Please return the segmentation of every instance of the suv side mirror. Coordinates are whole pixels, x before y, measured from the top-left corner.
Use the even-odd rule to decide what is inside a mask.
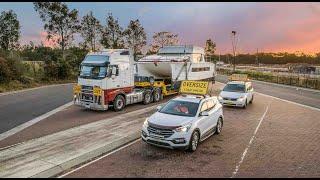
[[[200,113],[200,116],[209,116],[208,112],[206,111],[204,111]]]
[[[157,110],[159,111],[162,107],[163,106],[157,106]]]

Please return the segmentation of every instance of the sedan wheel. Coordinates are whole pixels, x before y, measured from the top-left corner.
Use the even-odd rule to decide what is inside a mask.
[[[220,117],[217,122],[215,134],[220,134],[222,130],[223,122],[222,124],[222,120]]]

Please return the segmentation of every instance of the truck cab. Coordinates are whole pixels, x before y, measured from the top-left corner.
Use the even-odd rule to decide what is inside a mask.
[[[113,103],[118,95],[122,96],[122,100],[126,100],[125,95],[129,93],[133,92],[134,84],[133,61],[133,57],[131,51],[126,49],[108,49],[98,52],[91,52],[87,54],[80,66],[80,73],[78,79],[78,84],[74,88],[74,103],[77,105],[92,109],[101,110],[107,110],[109,105]],[[120,104],[120,106],[124,106],[125,104]],[[126,103],[124,102],[118,102],[121,103]]]

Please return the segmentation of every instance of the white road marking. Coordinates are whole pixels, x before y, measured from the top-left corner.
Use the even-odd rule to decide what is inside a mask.
[[[100,157],[83,165],[77,168],[62,175],[57,178],[62,178],[70,174],[83,168],[87,166],[104,158],[108,156],[125,148],[139,141],[140,139],[141,141],[140,137],[139,139],[133,141],[128,144],[126,144],[126,145],[112,151],[108,153],[107,154]]]
[[[287,100],[283,99],[273,96],[261,93],[255,91],[254,93],[268,97],[269,97],[279,100],[289,103],[293,104],[307,108],[318,111],[320,111],[320,109],[315,107],[310,106],[302,104]],[[223,83],[216,81],[216,83],[219,83],[225,85],[225,83]]]
[[[240,167],[250,147],[253,141],[260,126],[265,117],[265,116],[268,111],[269,107],[271,103],[272,102],[270,102],[267,107],[264,113],[260,119],[260,120],[257,127],[256,128],[253,135],[250,140],[248,144],[241,157],[241,159],[236,166],[235,171],[234,171],[232,176],[231,177],[231,178],[235,177],[235,176],[239,170]]]
[[[287,100],[283,99],[273,96],[257,92],[254,92],[263,96],[269,97],[282,101],[293,104],[307,108],[309,108],[313,110],[320,111],[320,109],[315,107],[310,106],[302,104]]]
[[[2,96],[14,94],[28,91],[39,89],[49,87],[61,86],[65,85],[74,84],[76,83],[66,83],[64,84],[59,84],[47,85],[38,87],[25,89],[21,90],[13,91],[8,92],[0,93],[0,96]]]
[[[65,104],[57,108],[42,115],[29,121],[18,126],[1,134],[0,135],[0,141],[21,131],[26,128],[31,126],[36,123],[58,112],[72,105],[73,103],[73,101],[70,102]]]

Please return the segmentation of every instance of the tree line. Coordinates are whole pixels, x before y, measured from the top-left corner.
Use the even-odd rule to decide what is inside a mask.
[[[45,46],[42,41],[38,46],[31,42],[25,45],[20,45],[19,40],[21,37],[21,26],[16,13],[11,10],[1,12],[0,19],[0,83],[16,80],[21,82],[25,82],[34,80],[45,81],[56,80],[76,77],[78,73],[80,63],[89,51],[95,51],[104,48],[129,48],[133,50],[135,57],[142,54],[142,50],[147,44],[147,36],[144,28],[139,19],[130,20],[126,27],[121,26],[118,19],[111,13],[106,14],[105,23],[100,22],[94,15],[92,11],[80,18],[79,13],[77,9],[70,9],[65,2],[33,2],[34,9],[38,14],[43,24],[43,28],[46,33],[46,38],[58,46],[53,48]],[[292,53],[261,53],[257,54],[239,54],[236,58],[236,64],[253,64],[257,62],[257,55],[259,63],[271,64],[276,63],[280,64],[300,62],[313,63],[319,63],[320,56],[319,52],[315,58],[307,55],[298,56]],[[152,37],[152,41],[146,54],[152,54],[157,53],[160,48],[167,45],[176,45],[181,43],[178,34],[167,31],[155,32]],[[219,56],[216,53],[216,44],[212,39],[208,39],[205,43],[205,53],[209,60],[231,62],[232,57],[231,53]],[[41,68],[37,71],[29,65],[22,64],[22,60],[35,61],[42,61]],[[74,38],[77,33],[82,37],[82,41],[76,45],[74,43]]]

